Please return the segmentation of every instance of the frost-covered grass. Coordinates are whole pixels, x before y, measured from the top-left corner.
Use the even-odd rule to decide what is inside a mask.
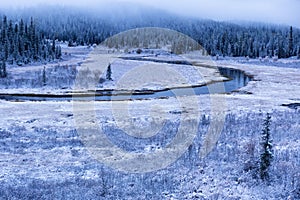
[[[154,172],[139,174],[132,174],[118,171],[100,162],[93,157],[85,146],[76,126],[75,114],[72,102],[16,102],[0,101],[0,196],[5,199],[153,199],[286,199],[290,197],[299,200],[300,186],[300,133],[300,108],[291,109],[281,104],[300,103],[300,69],[275,67],[258,64],[240,63],[233,60],[217,61],[217,65],[243,70],[254,78],[247,86],[231,94],[216,94],[212,96],[217,98],[221,97],[226,99],[227,105],[225,109],[226,118],[221,135],[213,151],[202,160],[199,156],[205,136],[212,120],[213,113],[224,109],[217,106],[214,110],[211,106],[211,96],[207,95],[198,96],[199,110],[190,108],[196,99],[186,96],[179,99],[174,98],[115,102],[96,102],[92,105],[95,110],[96,118],[91,117],[92,110],[83,111],[80,116],[88,131],[93,124],[105,131],[110,140],[117,146],[129,152],[140,151],[151,153],[156,149],[163,149],[174,137],[178,129],[179,124],[184,123],[183,115],[196,117],[198,113],[199,124],[196,136],[190,148],[177,160],[166,168]],[[260,139],[263,121],[267,112],[271,114],[271,135],[274,147],[274,159],[270,170],[271,180],[269,185],[258,179],[258,165],[260,153]],[[132,61],[116,60],[117,65],[112,66],[115,81],[136,65],[141,61]],[[145,131],[158,126],[161,121],[162,128],[157,130],[157,136],[144,139],[129,136],[126,131],[137,129]],[[127,113],[128,117],[115,119],[117,113]],[[123,65],[124,71],[115,69]],[[185,108],[179,103],[184,101]],[[187,71],[184,75],[191,76]],[[106,83],[107,87],[114,85]],[[208,61],[202,61],[203,65]]]
[[[186,153],[166,169],[144,174],[131,174],[118,171],[107,166],[93,158],[83,144],[75,127],[72,103],[34,102],[15,103],[1,101],[1,110],[5,115],[1,117],[0,124],[1,159],[0,190],[1,196],[5,198],[45,198],[49,199],[74,198],[126,199],[149,198],[164,199],[162,198],[189,199],[199,197],[205,199],[229,198],[236,199],[283,199],[290,195],[297,195],[293,191],[299,188],[299,145],[300,140],[299,129],[299,111],[291,110],[286,108],[270,111],[272,118],[271,132],[274,146],[274,157],[271,174],[272,180],[271,185],[267,185],[256,178],[257,161],[259,160],[259,149],[260,135],[265,114],[258,111],[248,112],[240,111],[240,108],[230,107],[231,111],[227,113],[225,125],[217,145],[211,153],[204,159],[199,159],[199,151],[210,122],[209,102],[204,103],[209,107],[202,106],[198,132],[193,144]],[[150,142],[154,145],[164,145],[158,137],[158,141],[144,140],[139,140],[124,134],[122,138],[115,138],[114,134],[119,134],[120,130],[111,112],[109,102],[96,102],[95,107],[98,121],[94,122],[86,115],[86,122],[97,123],[105,129],[115,145],[130,151],[143,147],[147,149]],[[172,140],[172,135],[164,135],[165,130],[176,132],[180,115],[174,109],[175,99],[140,101],[130,102],[132,117],[142,121],[151,117],[145,112],[145,108],[152,108],[153,116],[160,117],[161,109],[155,105],[163,106],[168,121],[158,134]],[[254,169],[249,171],[249,163]]]
[[[106,81],[102,84],[103,89],[132,90],[161,90],[167,88],[181,87],[194,86],[204,85],[209,82],[225,80],[225,78],[220,76],[217,70],[214,68],[197,67],[186,65],[182,65],[150,62],[148,61],[138,61],[117,59],[111,66],[112,70],[112,77],[113,81]]]
[[[62,46],[63,59],[59,63],[39,64],[35,64],[21,67],[13,66],[8,66],[8,77],[0,79],[0,87],[1,93],[46,94],[70,93],[79,89],[78,85],[82,85],[85,90],[87,85],[91,90],[125,90],[129,91],[134,90],[162,90],[167,88],[184,87],[204,85],[208,83],[225,80],[214,67],[193,66],[185,64],[187,62],[185,58],[167,52],[162,50],[145,50],[142,54],[125,53],[119,54],[115,53],[117,57],[104,64],[99,59],[92,51],[93,47],[71,47]],[[107,80],[106,76],[108,64],[111,64],[112,80]],[[141,60],[127,60],[121,58],[133,58]],[[104,49],[102,53],[106,55],[109,50]]]
[[[63,55],[61,60],[56,62],[48,63],[35,63],[27,65],[21,66],[7,66],[8,77],[0,79],[0,89],[1,93],[17,93],[21,94],[23,93],[27,94],[34,93],[38,94],[53,93],[53,94],[62,93],[70,90],[73,88],[79,66],[84,62],[88,55],[91,49],[84,47],[78,47],[70,48],[63,45],[62,51]],[[45,81],[43,75],[44,67],[45,69]]]
[[[297,59],[297,57],[293,57],[284,59],[279,59],[275,57],[273,58],[268,58],[270,57],[264,58],[259,58],[255,59],[242,57],[232,58],[234,57],[218,57],[218,59],[215,57],[212,59],[215,60],[219,62],[233,62],[245,64],[256,65],[260,65],[287,68],[300,68],[300,59]]]

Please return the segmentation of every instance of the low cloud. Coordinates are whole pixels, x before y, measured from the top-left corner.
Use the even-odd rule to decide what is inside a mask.
[[[205,18],[224,21],[230,20],[247,21],[255,21],[279,24],[293,25],[300,28],[300,11],[299,13],[300,4],[300,0],[248,0],[184,0],[186,1],[178,0],[151,0],[147,1],[135,0],[120,0],[116,1],[100,0],[54,0],[50,1],[40,0],[30,0],[26,1],[20,0],[9,0],[1,3],[3,7],[15,8],[16,7],[26,7],[36,5],[48,4],[70,5],[86,7],[88,6],[95,7],[118,2],[130,2],[147,5],[184,15],[189,16]]]

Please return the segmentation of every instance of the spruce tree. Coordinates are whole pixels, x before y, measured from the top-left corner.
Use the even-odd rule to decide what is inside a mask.
[[[7,75],[6,67],[6,63],[3,59],[2,62],[0,70],[0,76],[1,78],[5,78]]]
[[[294,56],[293,45],[293,29],[291,25],[289,33],[289,43],[288,50],[289,52],[288,51],[289,57]]]
[[[55,40],[54,38],[52,41],[52,52],[55,53],[56,49]]]
[[[43,72],[43,78],[42,76],[43,80],[42,78],[43,84],[43,86],[46,86],[46,69],[44,65]]]
[[[56,46],[55,53],[55,55],[56,59],[60,59],[62,55],[61,48],[60,46]]]
[[[269,168],[273,159],[272,144],[271,136],[270,135],[270,131],[271,117],[269,113],[268,113],[265,120],[264,121],[262,135],[261,139],[262,139],[261,145],[262,147],[262,151],[260,157],[260,178],[265,181],[269,181]]]
[[[284,50],[284,46],[282,41],[280,39],[278,42],[278,51],[277,49],[278,54],[278,58],[286,58],[286,54]]]
[[[110,63],[109,66],[107,68],[106,75],[106,79],[112,81],[111,74],[112,76],[111,65]]]
[[[3,71],[2,69],[3,67],[1,62],[0,71],[0,78],[2,78],[2,72],[3,74],[2,70]],[[3,62],[3,61],[2,60],[2,62]]]

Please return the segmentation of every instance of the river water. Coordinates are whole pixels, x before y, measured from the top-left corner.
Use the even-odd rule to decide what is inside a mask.
[[[228,81],[211,83],[212,84],[202,86],[190,87],[168,89],[160,91],[146,91],[140,92],[121,93],[114,91],[98,91],[94,94],[82,95],[79,96],[65,95],[12,95],[4,94],[0,95],[0,99],[11,101],[56,101],[89,100],[103,101],[118,100],[131,100],[144,99],[165,98],[179,96],[202,95],[204,94],[229,93],[245,86],[251,81],[251,77],[248,76],[243,72],[239,70],[227,68],[219,68],[220,74],[230,79]]]

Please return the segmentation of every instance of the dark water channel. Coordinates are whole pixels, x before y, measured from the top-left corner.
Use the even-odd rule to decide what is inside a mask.
[[[74,96],[66,94],[67,95],[36,95],[32,94],[28,95],[24,94],[0,94],[0,99],[4,100],[13,101],[56,101],[89,100],[103,101],[118,100],[133,100],[142,99],[165,98],[179,96],[199,95],[206,94],[225,93],[229,93],[245,86],[251,81],[251,77],[247,76],[244,72],[236,69],[224,68],[219,68],[221,75],[228,77],[230,80],[222,82],[210,83],[212,84],[201,86],[191,87],[175,88],[158,91],[135,91],[131,92],[105,91],[96,91],[96,93],[87,95],[80,95]]]

